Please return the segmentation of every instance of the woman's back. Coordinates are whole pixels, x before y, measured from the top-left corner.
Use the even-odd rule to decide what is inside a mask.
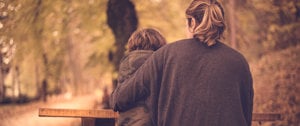
[[[163,66],[162,69],[163,73],[159,90],[149,93],[158,93],[158,99],[150,100],[151,101],[158,101],[157,119],[160,126],[177,126],[187,125],[196,126],[200,125],[215,126],[223,125],[234,126],[240,126],[247,125],[251,120],[252,106],[246,106],[253,103],[251,94],[252,90],[252,81],[248,66],[242,55],[221,43],[217,43],[215,46],[209,47],[195,39],[190,39],[177,42],[166,47],[156,54],[158,61],[162,61]]]

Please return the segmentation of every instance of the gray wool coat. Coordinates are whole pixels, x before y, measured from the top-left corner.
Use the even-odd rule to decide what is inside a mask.
[[[147,61],[136,71],[134,75],[118,86],[114,96],[115,101],[113,106],[116,110],[123,111],[130,109],[137,101],[146,100],[146,104],[149,108],[150,114],[153,120],[154,125],[159,126],[251,126],[253,103],[253,90],[252,79],[248,64],[244,57],[241,54],[220,42],[210,48],[196,39],[184,39],[165,46],[153,53]]]

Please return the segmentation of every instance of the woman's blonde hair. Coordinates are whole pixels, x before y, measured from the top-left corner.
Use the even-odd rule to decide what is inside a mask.
[[[215,45],[214,44],[218,41],[219,41],[223,33],[225,28],[224,11],[220,3],[215,0],[193,0],[189,6],[186,10],[186,14],[188,21],[188,26],[191,33],[192,31],[194,37],[205,43],[209,46]]]
[[[147,29],[143,29],[135,31],[131,36],[128,41],[128,46],[129,52],[136,50],[151,50],[155,51],[161,47],[166,44],[166,39],[156,30],[149,28],[145,28]]]

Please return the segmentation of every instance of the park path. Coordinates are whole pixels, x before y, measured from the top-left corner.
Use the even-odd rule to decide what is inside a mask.
[[[96,101],[96,97],[93,95],[84,95],[86,96],[73,97],[75,98],[67,99],[62,99],[56,102],[52,103],[43,103],[19,115],[15,115],[11,117],[8,117],[0,119],[0,126],[80,126],[80,118],[71,118],[51,117],[38,117],[38,108],[58,108],[79,109],[93,109]]]

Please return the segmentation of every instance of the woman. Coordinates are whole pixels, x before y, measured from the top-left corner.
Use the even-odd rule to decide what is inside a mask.
[[[153,123],[158,126],[251,126],[253,102],[253,90],[252,79],[248,64],[244,57],[236,51],[220,42],[221,37],[225,28],[223,7],[217,1],[199,0],[193,0],[186,11],[188,39],[181,40],[165,46],[155,52],[136,72],[133,76],[122,84],[118,85],[116,94],[114,97],[116,110],[121,111],[128,110],[136,101],[145,100],[151,114]]]

